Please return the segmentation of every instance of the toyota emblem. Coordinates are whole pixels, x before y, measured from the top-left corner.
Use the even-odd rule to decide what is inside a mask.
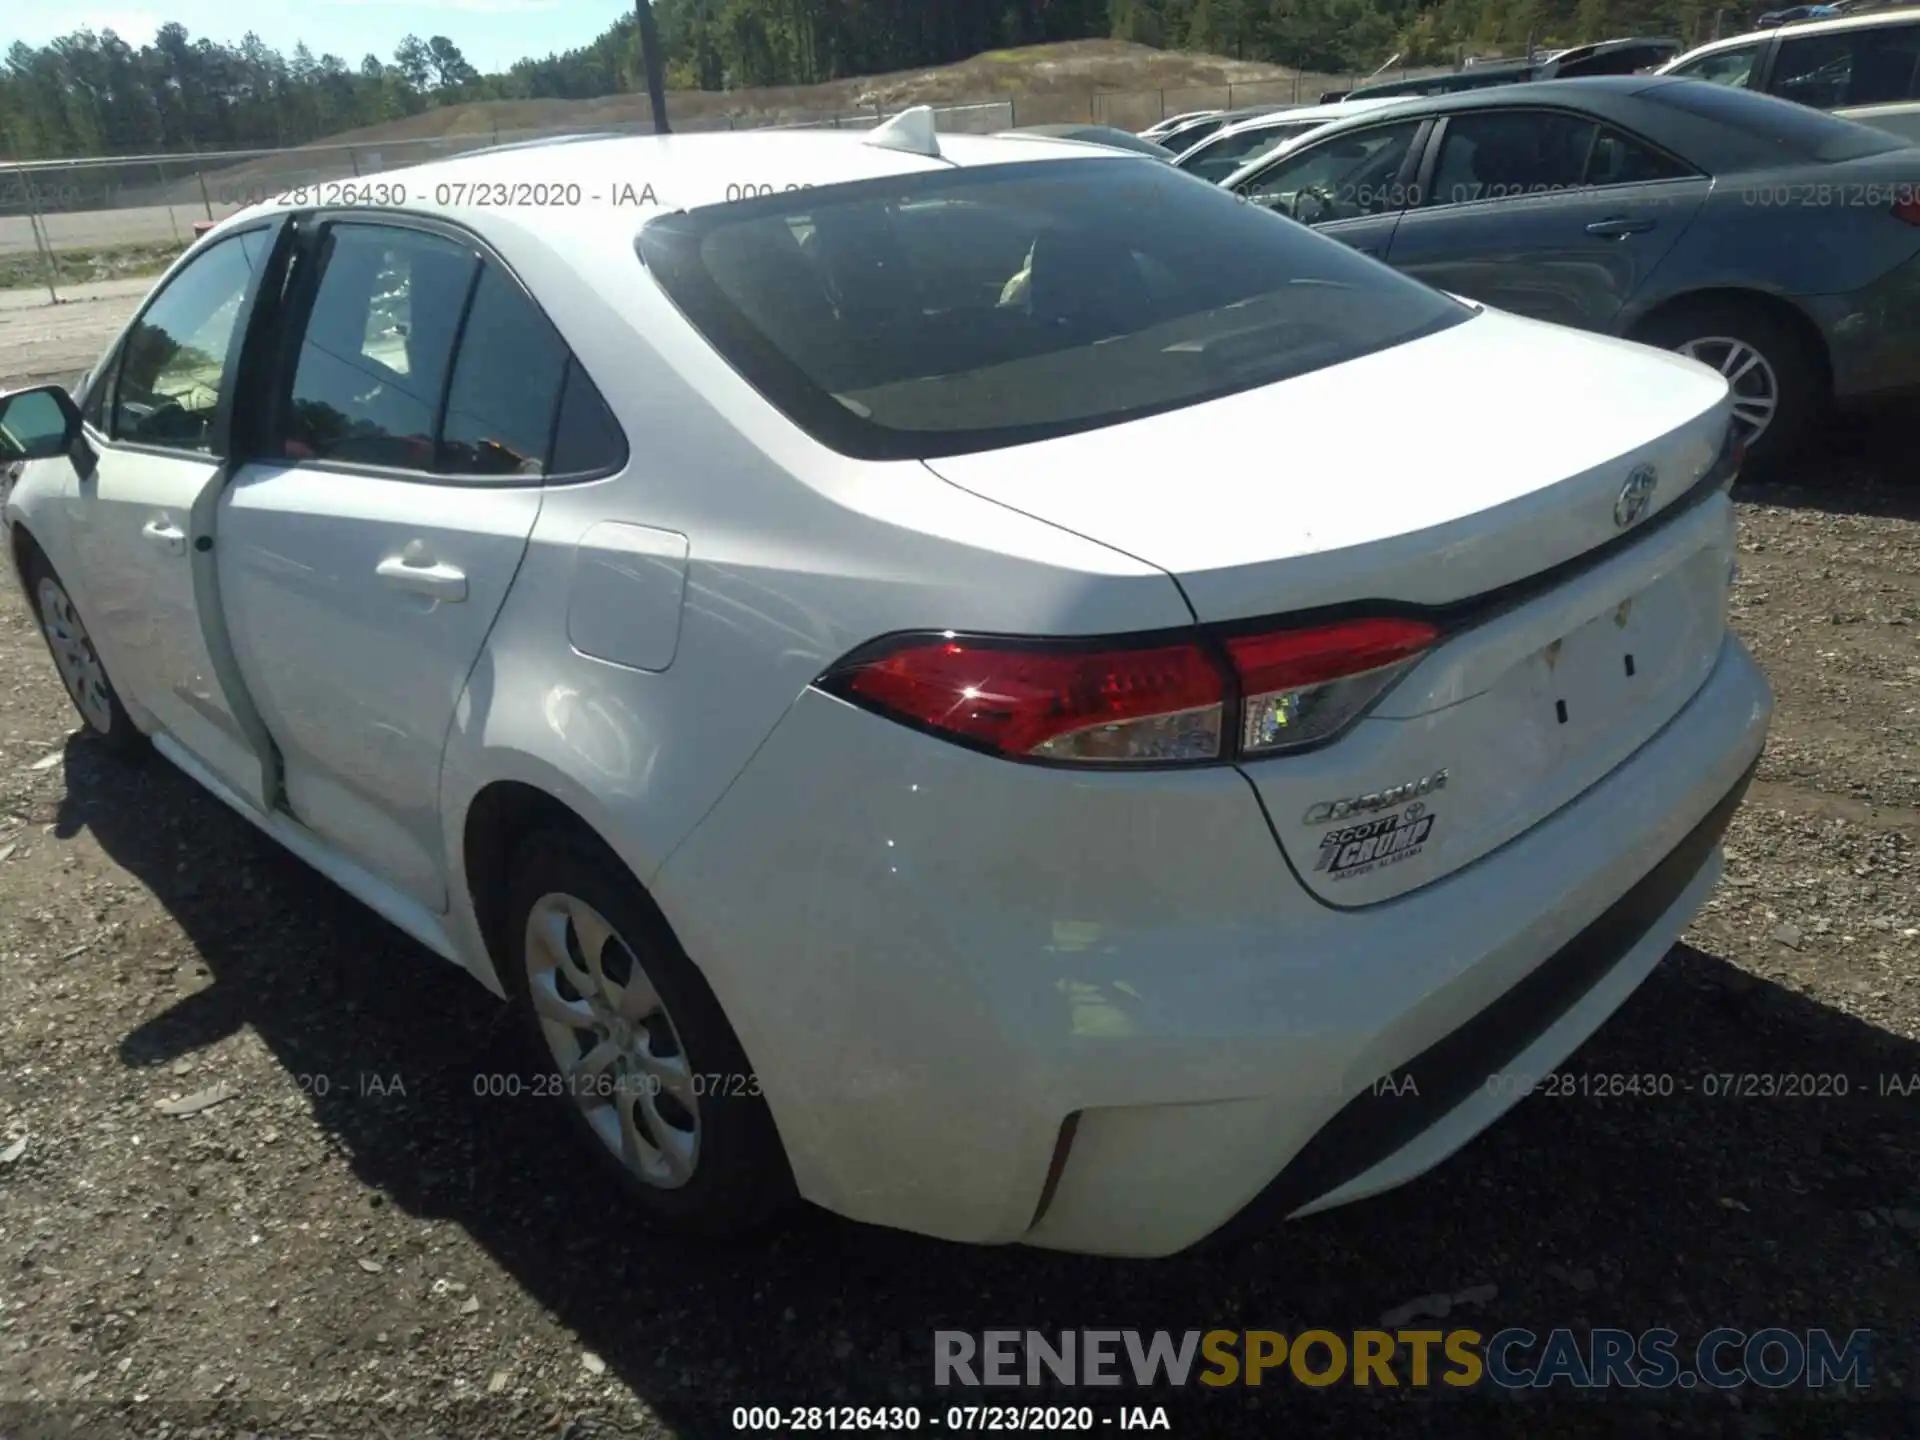
[[[1645,516],[1658,483],[1658,471],[1648,463],[1637,466],[1629,475],[1616,500],[1613,513],[1616,526],[1625,529]]]

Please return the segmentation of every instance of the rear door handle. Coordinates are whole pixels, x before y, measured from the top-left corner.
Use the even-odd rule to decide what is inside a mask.
[[[1610,238],[1645,232],[1654,228],[1654,223],[1651,219],[1618,217],[1613,217],[1590,223],[1585,228],[1587,234]]]
[[[444,564],[412,564],[403,556],[391,556],[379,562],[375,572],[381,579],[394,588],[449,603],[465,601],[468,594],[467,578],[464,572],[456,567]]]
[[[167,520],[155,519],[145,523],[141,532],[144,539],[171,555],[184,555],[186,551],[186,538],[184,532]]]

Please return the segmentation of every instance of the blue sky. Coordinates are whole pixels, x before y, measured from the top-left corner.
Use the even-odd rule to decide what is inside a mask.
[[[173,20],[185,25],[191,35],[234,44],[251,28],[270,46],[288,54],[303,39],[316,56],[334,51],[355,68],[369,50],[388,60],[402,36],[446,34],[483,73],[504,69],[517,59],[562,51],[588,42],[631,7],[622,0],[391,0],[174,0],[150,9],[138,3],[91,5],[30,4],[23,0],[4,26],[6,44],[17,38],[38,45],[87,25],[98,31],[110,28],[134,46],[149,42],[160,24]]]

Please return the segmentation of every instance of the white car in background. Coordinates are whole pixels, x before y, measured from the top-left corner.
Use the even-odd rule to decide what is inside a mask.
[[[1401,97],[1358,98],[1333,104],[1305,106],[1258,115],[1226,126],[1178,155],[1175,166],[1212,183],[1220,183],[1245,166],[1334,122],[1351,119],[1356,115],[1407,102]]]
[[[935,135],[924,110],[865,135],[796,131],[596,140],[470,156],[341,188],[328,209],[261,209],[223,224],[172,267],[79,396],[46,386],[0,399],[0,428],[27,469],[5,508],[23,590],[84,721],[106,745],[158,753],[365,903],[514,1005],[564,1111],[655,1217],[708,1231],[755,1225],[796,1194],[853,1218],[955,1239],[1147,1256],[1179,1251],[1238,1214],[1301,1214],[1401,1184],[1462,1146],[1594,1031],[1661,959],[1719,875],[1719,839],[1764,745],[1770,690],[1726,622],[1736,465],[1726,381],[1692,360],[1462,304],[1314,232],[1138,156],[1054,141]]]
[[[1711,42],[1674,58],[1657,73],[1752,89],[1821,109],[1891,133],[1910,143],[1920,141],[1920,7],[1875,10],[1781,26]]]

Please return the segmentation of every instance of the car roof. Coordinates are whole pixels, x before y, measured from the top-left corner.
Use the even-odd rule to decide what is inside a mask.
[[[1882,25],[1920,22],[1920,7],[1870,10],[1853,14],[1799,21],[1784,25],[1746,32],[1701,45],[1678,56],[1666,68],[1671,68],[1701,56],[1750,44],[1757,44],[1773,37],[1789,38],[1858,29],[1874,28]]]
[[[1652,46],[1671,47],[1677,50],[1681,48],[1681,42],[1671,37],[1652,36],[1618,38],[1574,47],[1557,52],[1546,59],[1550,62],[1563,62],[1569,59],[1581,60],[1615,52],[1622,49]]]
[[[209,231],[209,238],[268,210],[290,210],[359,204],[457,221],[484,235],[509,226],[550,239],[612,230],[628,241],[656,215],[763,194],[959,167],[1069,159],[1162,164],[1142,152],[1038,135],[942,134],[939,158],[863,143],[871,131],[784,129],[569,139],[500,147],[285,194],[237,213]]]
[[[1900,139],[1848,120],[1753,91],[1732,91],[1704,80],[1647,75],[1614,75],[1542,81],[1412,100],[1388,112],[1327,124],[1280,148],[1279,156],[1298,153],[1299,148],[1381,123],[1406,123],[1458,113],[1564,107],[1590,118],[1643,135],[1713,175],[1750,172],[1792,162],[1818,160],[1817,153],[1782,157],[1775,140],[1763,133],[1752,133],[1747,125],[1678,103],[1682,93],[1736,97],[1745,105],[1781,108],[1783,119],[1802,114],[1814,125],[1836,127],[1884,142],[1879,154],[1903,149]],[[1277,159],[1271,154],[1257,158],[1219,183],[1231,187]]]
[[[1694,83],[1685,80],[1646,75],[1610,75],[1524,82],[1429,96],[1396,98],[1393,112],[1398,116],[1422,116],[1462,110],[1481,110],[1494,107],[1537,107],[1553,103],[1553,98],[1577,99],[1589,104],[1597,101],[1604,110],[1609,100],[1634,96],[1657,86]],[[1369,111],[1367,119],[1378,112]]]
[[[1019,127],[991,133],[1010,137],[1035,136],[1115,148],[1166,159],[1173,159],[1173,152],[1153,141],[1116,127],[1089,122],[1067,122]]]
[[[1232,122],[1217,131],[1201,144],[1210,144],[1222,136],[1244,133],[1296,123],[1308,122],[1318,124],[1366,113],[1386,107],[1410,103],[1415,97],[1374,96],[1339,102],[1293,107],[1260,114]]]
[[[1348,94],[1348,100],[1359,98],[1386,98],[1392,95],[1416,92],[1422,86],[1446,86],[1442,93],[1473,89],[1489,89],[1523,80],[1539,68],[1541,61],[1491,61],[1463,70],[1415,79],[1390,80],[1354,87]]]

